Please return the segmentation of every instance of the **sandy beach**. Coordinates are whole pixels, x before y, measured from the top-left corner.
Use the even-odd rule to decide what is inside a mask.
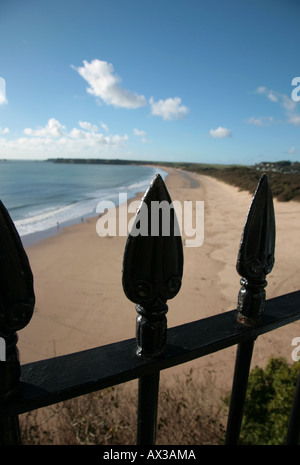
[[[54,236],[26,248],[35,280],[36,306],[32,320],[26,328],[19,332],[19,346],[21,364],[99,346],[135,336],[135,323],[136,313],[134,304],[125,297],[122,287],[122,262],[126,236],[99,237],[96,232],[97,217],[74,226],[59,230]],[[182,288],[177,296],[168,302],[169,310],[167,316],[169,328],[236,308],[240,277],[235,268],[239,244],[243,227],[252,198],[250,194],[208,177],[167,168],[166,185],[173,200],[205,201],[205,229],[204,242],[201,247],[184,247],[184,271]],[[299,289],[299,247],[300,203],[293,202],[281,203],[274,201],[277,231],[275,262],[274,270],[267,278],[267,299]],[[186,372],[192,367],[196,376],[202,377],[208,371],[214,373],[216,385],[226,389],[231,387],[236,348],[233,347],[185,365],[164,371],[161,376],[167,381],[172,379],[175,374]],[[300,334],[300,323],[297,322],[260,337],[255,344],[253,363],[263,366],[271,355],[285,357],[291,363],[292,339]]]

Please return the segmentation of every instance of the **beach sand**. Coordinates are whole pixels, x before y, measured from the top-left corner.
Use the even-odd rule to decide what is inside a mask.
[[[31,321],[26,328],[19,332],[19,346],[21,364],[86,349],[134,337],[136,316],[135,305],[125,297],[122,287],[122,262],[126,236],[99,237],[96,232],[96,218],[58,231],[55,236],[46,239],[26,249],[35,279],[36,307]],[[168,328],[234,309],[240,285],[240,278],[235,268],[241,234],[252,198],[247,192],[241,192],[236,188],[208,177],[171,168],[166,168],[169,174],[165,180],[172,200],[205,201],[205,229],[204,242],[201,247],[184,247],[184,271],[182,287],[178,295],[168,302]],[[299,247],[300,203],[293,202],[281,203],[274,201],[277,231],[275,267],[268,277],[267,299],[299,289]],[[213,375],[216,387],[230,390],[235,359],[236,346],[162,372],[161,377],[166,382],[174,380],[176,376],[193,369],[194,376],[203,379],[209,373]],[[264,366],[270,356],[284,356],[291,363],[292,339],[300,334],[300,323],[296,322],[258,338],[255,345],[252,365],[257,364]]]

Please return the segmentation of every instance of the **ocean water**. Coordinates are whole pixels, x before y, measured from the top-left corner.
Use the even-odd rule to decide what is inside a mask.
[[[59,228],[74,224],[96,215],[96,208],[98,203],[103,200],[109,200],[118,206],[119,193],[127,193],[128,199],[134,197],[137,192],[144,192],[156,173],[160,173],[164,180],[167,173],[161,169],[153,167],[139,165],[100,165],[78,164],[58,164],[46,161],[0,161],[0,199],[7,209],[13,221],[24,244],[29,245],[42,238],[51,235]]]

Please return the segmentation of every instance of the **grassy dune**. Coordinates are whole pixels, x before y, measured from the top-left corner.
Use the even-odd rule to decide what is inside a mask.
[[[164,164],[171,166],[195,172],[201,174],[214,177],[219,180],[235,186],[242,190],[248,191],[252,194],[255,190],[258,182],[263,173],[267,174],[270,180],[273,196],[279,201],[285,202],[291,200],[300,201],[300,163],[296,163],[289,165],[281,165],[282,162],[257,165],[250,167],[239,165],[221,165],[189,163],[174,163]]]

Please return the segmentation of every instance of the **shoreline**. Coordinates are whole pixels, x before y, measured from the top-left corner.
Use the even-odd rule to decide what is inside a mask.
[[[59,234],[63,231],[70,227],[77,225],[81,223],[88,222],[93,220],[98,219],[99,215],[96,211],[91,212],[83,216],[82,215],[62,223],[58,223],[54,226],[45,230],[38,231],[21,236],[21,240],[23,245],[25,249],[31,247],[40,242],[51,237],[60,235]],[[145,192],[125,192],[127,196],[127,202],[136,200],[140,198]],[[165,167],[154,166],[150,165],[144,165],[155,170],[156,169],[164,172],[163,178],[164,180],[168,177],[168,173]],[[120,203],[116,203],[114,208],[118,208],[119,204]]]
[[[35,279],[36,307],[31,322],[19,334],[19,345],[21,364],[78,351],[134,337],[136,316],[135,305],[124,296],[122,285],[122,260],[127,237],[99,237],[96,233],[96,217],[86,222],[65,228],[61,233],[46,239],[26,249]],[[205,176],[168,167],[168,174],[165,181],[172,200],[205,200],[205,229],[204,242],[201,247],[184,247],[184,272],[181,290],[175,298],[167,302],[169,310],[167,314],[168,328],[234,309],[236,305],[240,284],[240,278],[235,269],[240,239],[252,197],[248,192],[240,192],[237,188]],[[298,238],[300,205],[295,203],[283,204],[274,201],[277,227],[277,246],[274,271],[268,276],[267,299],[299,288],[297,276],[298,264],[295,252]],[[193,369],[194,376],[202,378],[208,372],[215,374],[215,384],[221,389],[231,387],[236,347],[231,348],[162,372],[163,379],[171,382],[176,376]],[[264,365],[271,354],[289,357],[292,350],[291,341],[300,331],[299,321],[260,337],[256,343],[253,363]],[[289,224],[289,231],[285,225],[287,220]],[[145,193],[139,193],[138,200]]]

